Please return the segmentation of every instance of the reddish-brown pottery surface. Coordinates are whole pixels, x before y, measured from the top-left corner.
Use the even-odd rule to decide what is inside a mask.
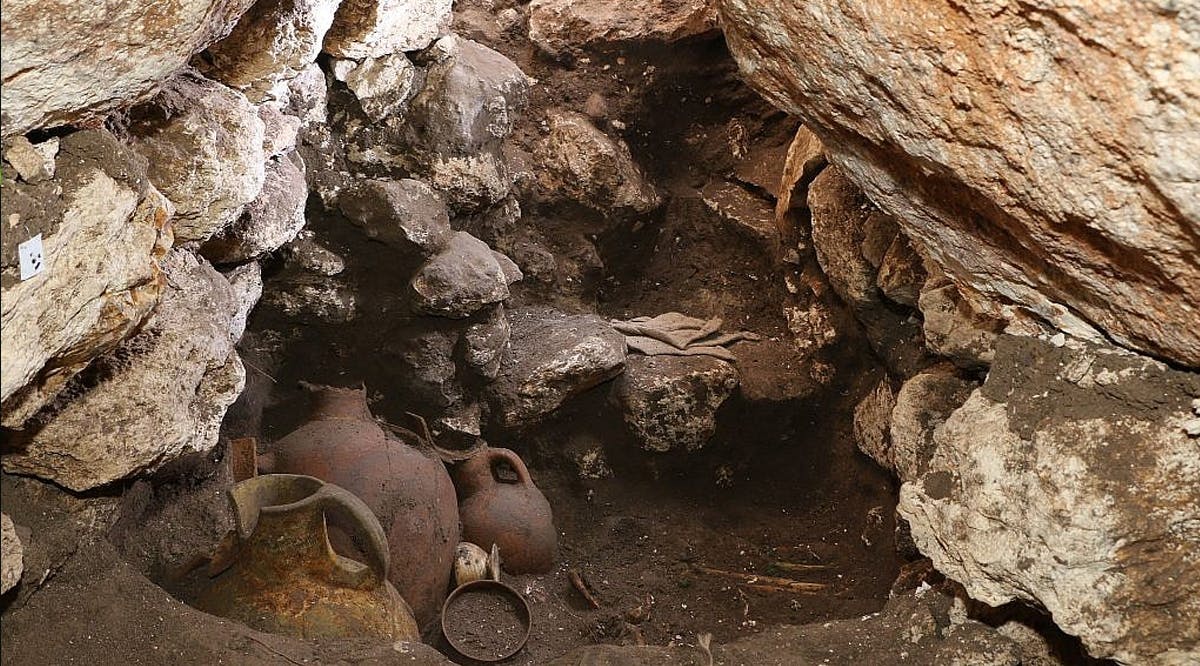
[[[453,477],[459,496],[464,540],[480,545],[486,550],[494,543],[499,547],[503,568],[510,573],[546,573],[553,567],[557,546],[557,538],[550,506],[542,492],[535,486],[523,461],[512,450],[488,447],[455,468]],[[498,473],[505,464],[516,474],[516,481],[506,480]]]

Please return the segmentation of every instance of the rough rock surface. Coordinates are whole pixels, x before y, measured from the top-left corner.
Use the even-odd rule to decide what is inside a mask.
[[[487,305],[501,302],[509,297],[508,281],[503,269],[487,244],[465,232],[456,232],[443,249],[421,267],[410,283],[416,309],[422,313],[454,318],[466,317]]]
[[[228,37],[212,45],[201,59],[201,70],[208,76],[244,93],[255,103],[279,96],[278,86],[294,78],[318,57],[341,0],[283,0],[276,2],[256,2],[240,19]]]
[[[247,205],[259,195],[265,178],[264,125],[256,109],[242,94],[216,82],[193,75],[184,75],[172,81],[156,99],[133,110],[129,129],[137,148],[149,161],[148,177],[176,206],[173,226],[177,242],[203,241],[236,220]]]
[[[23,547],[11,518],[6,514],[0,514],[0,594],[6,593],[19,583],[24,569],[23,556]]]
[[[0,213],[6,222],[3,235],[2,362],[4,426],[17,427],[58,392],[66,382],[95,357],[110,350],[143,321],[157,302],[164,286],[158,262],[170,247],[172,237],[166,227],[171,205],[146,179],[146,162],[106,132],[82,131],[62,137],[54,179],[32,184],[5,177],[0,198]],[[24,281],[19,280],[18,244],[38,234],[42,237],[44,271]]]
[[[716,4],[714,0],[652,0],[646,1],[620,0],[601,2],[590,0],[534,0],[529,7],[529,38],[540,48],[554,56],[576,53],[589,47],[606,46],[616,43],[673,42],[689,37],[717,32]]]
[[[117,0],[102,4],[67,1],[13,0],[5,4],[0,36],[4,44],[2,102],[2,132],[5,137],[34,129],[92,120],[152,95],[158,84],[176,74],[193,54],[225,35],[254,0],[184,0],[166,3],[155,0]]]
[[[621,407],[624,420],[640,445],[647,451],[660,452],[676,451],[689,452],[702,449],[716,432],[716,412],[738,386],[738,373],[734,366],[722,360],[703,356],[645,356],[635,355],[627,359],[625,371],[613,385],[613,398]]]
[[[500,143],[511,131],[516,118],[527,102],[529,81],[517,65],[503,55],[476,42],[451,36],[440,40],[437,46],[446,56],[428,68],[425,85],[413,100],[405,119],[406,144],[412,148],[417,165],[429,171],[430,181],[458,207],[476,207],[494,204],[504,198],[512,182],[499,151]]]
[[[934,450],[933,434],[952,412],[963,405],[974,387],[972,383],[959,378],[947,363],[921,372],[908,379],[896,394],[888,425],[889,433],[888,465],[903,482],[918,479],[926,470]]]
[[[1183,426],[1200,391],[1199,375],[1170,370],[1149,360],[1091,346],[1059,347],[1034,339],[1005,337],[1000,340],[988,379],[934,434],[935,452],[922,478],[902,485],[899,510],[911,525],[913,538],[940,571],[963,584],[972,597],[995,606],[1018,598],[1042,604],[1062,630],[1079,636],[1092,655],[1132,663],[1183,664],[1200,660],[1200,549],[1200,460]]]
[[[832,288],[844,301],[859,308],[868,307],[878,302],[879,292],[876,283],[877,268],[884,252],[894,237],[895,225],[878,211],[863,194],[859,187],[844,175],[839,168],[824,168],[808,188],[808,206],[812,213],[812,238],[818,261]]]
[[[215,263],[232,263],[250,260],[275,250],[292,240],[305,224],[305,208],[308,193],[303,162],[296,152],[268,161],[264,185],[258,197],[248,205],[238,220],[204,243],[202,250],[204,256]]]
[[[259,118],[264,122],[264,155],[267,159],[278,157],[290,152],[296,148],[299,132],[303,121],[297,116],[290,113],[285,113],[281,105],[274,103],[264,103],[258,107]]]
[[[423,257],[430,257],[445,247],[453,234],[445,204],[435,190],[419,181],[407,178],[396,181],[380,180],[361,181],[338,196],[338,208],[353,223],[363,228],[367,235],[400,250]]]
[[[1200,79],[1195,76],[1200,24],[1191,4],[1168,3],[938,2],[922,3],[918,12],[908,2],[863,0],[722,0],[721,11],[726,38],[747,79],[774,104],[803,118],[828,148],[829,157],[879,205],[902,221],[906,233],[956,282],[982,295],[979,310],[998,317],[1004,304],[1017,304],[1070,334],[1085,338],[1099,328],[1119,344],[1200,367],[1200,308],[1195,295],[1200,292],[1200,159]]]
[[[946,279],[931,278],[922,288],[918,298],[918,305],[923,317],[923,331],[927,346],[934,352],[951,360],[961,367],[968,368],[986,367],[993,360],[995,340],[1003,324],[975,310],[971,300],[963,298],[954,283]]]
[[[535,423],[556,409],[567,399],[614,377],[624,370],[626,350],[624,337],[602,319],[594,315],[569,315],[558,311],[542,309],[510,310],[511,341],[503,359],[498,377],[489,389],[497,406],[499,420],[507,426],[523,426]]]
[[[612,139],[594,126],[586,116],[575,112],[556,110],[548,114],[549,136],[538,143],[534,156],[540,197],[551,201],[566,200],[607,213],[646,213],[661,205],[661,198],[634,161],[624,141]]]
[[[487,314],[483,321],[472,324],[464,331],[463,342],[465,347],[464,358],[468,366],[485,378],[494,379],[498,374],[504,353],[511,337],[511,329],[503,305],[498,305]]]
[[[403,54],[394,54],[377,58],[367,58],[359,62],[348,60],[337,61],[334,68],[335,76],[345,83],[358,100],[367,117],[377,122],[405,107],[414,91],[416,68]]]
[[[331,28],[325,37],[324,51],[339,57],[356,59],[376,58],[398,53],[424,49],[448,30],[451,20],[452,0],[343,0]]]
[[[142,331],[96,362],[63,391],[67,399],[39,416],[40,424],[14,441],[15,453],[3,456],[4,471],[39,476],[76,491],[83,491],[151,469],[185,453],[209,451],[216,443],[222,416],[244,386],[244,370],[234,348],[248,312],[259,294],[236,289],[219,273],[189,252],[175,249],[163,262],[167,285],[162,300]]]
[[[885,468],[894,471],[895,465],[890,435],[892,412],[896,404],[896,395],[889,378],[884,377],[868,395],[861,400],[854,410],[853,429],[857,448]]]

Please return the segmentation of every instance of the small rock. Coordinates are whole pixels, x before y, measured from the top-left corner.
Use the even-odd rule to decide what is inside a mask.
[[[337,281],[323,277],[305,276],[283,281],[267,292],[263,300],[293,320],[304,322],[312,318],[327,323],[345,323],[353,320],[358,316],[356,295],[349,287]]]
[[[569,399],[621,373],[625,364],[626,348],[623,335],[614,330],[607,322],[594,315],[570,315],[549,309],[528,309],[508,312],[512,335],[508,350],[504,355],[499,376],[488,388],[498,408],[494,413],[506,427],[521,427],[539,422]]]
[[[857,308],[872,308],[878,303],[878,291],[876,285],[876,267],[894,236],[895,228],[878,251],[873,251],[881,242],[869,240],[868,232],[884,225],[870,223],[875,209],[859,188],[836,167],[830,167],[823,170],[812,182],[808,191],[808,205],[812,213],[812,238],[818,261],[832,288],[845,302]],[[871,237],[880,237],[879,233],[871,233]],[[869,259],[869,255],[875,255],[875,262]]]
[[[309,237],[302,237],[290,244],[289,261],[304,270],[318,275],[330,277],[340,274],[345,270],[345,261],[341,256]]]
[[[176,205],[173,227],[177,241],[204,241],[236,220],[248,204],[259,195],[265,178],[264,125],[256,110],[243,95],[220,84],[195,75],[184,74],[176,78],[152,101],[131,111],[130,131],[137,149],[149,162],[149,179]]]
[[[613,398],[621,407],[625,422],[643,449],[653,452],[683,451],[690,452],[702,449],[716,432],[716,411],[738,386],[738,372],[731,364],[714,358],[701,356],[657,356],[653,357],[633,356],[627,360],[625,372],[613,385]]]
[[[855,408],[853,420],[853,427],[856,444],[860,450],[886,469],[894,471],[895,465],[890,436],[892,413],[895,406],[896,398],[889,378],[884,377],[872,392],[865,397]]]
[[[393,331],[392,340],[387,349],[388,355],[397,360],[395,377],[396,387],[409,399],[430,405],[438,411],[449,410],[464,402],[464,391],[458,376],[458,366],[455,360],[455,349],[458,344],[460,332],[457,328],[432,328],[425,322],[411,322]]]
[[[332,26],[325,37],[324,50],[334,56],[353,59],[374,58],[424,49],[449,29],[452,17],[451,10],[452,0],[342,0]]]
[[[299,132],[302,122],[298,116],[284,113],[278,104],[268,103],[258,107],[259,116],[264,124],[264,155],[269,159],[283,155],[295,149]]]
[[[339,61],[338,64],[349,63],[353,66],[340,68],[336,64],[334,71],[337,78],[345,83],[358,100],[365,114],[372,120],[378,122],[407,106],[413,92],[416,67],[401,53],[375,58],[367,58],[357,63],[353,61]]]
[[[970,302],[962,297],[954,284],[943,278],[932,278],[927,281],[920,294],[918,304],[923,317],[923,327],[926,345],[932,351],[949,359],[964,369],[986,367],[993,358],[995,341],[1001,325],[973,309]]]
[[[498,374],[503,356],[511,336],[511,329],[503,305],[498,305],[489,312],[486,320],[469,326],[462,337],[465,345],[465,358],[467,365],[485,378],[494,379]]]
[[[341,0],[286,0],[279,2],[257,2],[243,15],[228,36],[210,47],[204,57],[198,59],[201,70],[207,76],[243,92],[254,102],[259,102],[271,96],[271,92],[282,82],[290,81],[316,60]]]
[[[927,468],[934,449],[934,432],[949,416],[965,402],[975,385],[956,376],[953,366],[944,364],[921,372],[905,381],[896,395],[895,404],[889,418],[890,468],[902,482],[917,479]]]
[[[499,251],[493,250],[493,256],[501,268],[505,276],[506,282],[510,286],[520,281],[524,278],[523,274],[518,265],[506,255]]]
[[[297,153],[293,152],[286,156],[272,160],[268,163],[264,185],[259,197],[250,203],[237,221],[204,243],[201,249],[204,256],[215,263],[232,263],[250,260],[275,250],[292,240],[305,224],[305,208],[308,194],[303,162]]]
[[[734,231],[768,249],[773,249],[779,240],[779,233],[775,221],[774,209],[768,201],[747,191],[743,188],[723,180],[715,179],[706,184],[701,191],[702,199],[706,206],[732,227]],[[800,256],[793,250],[797,262]]]
[[[7,514],[0,514],[0,594],[6,593],[20,582],[24,567],[23,558],[23,546],[16,532],[15,526]]]
[[[463,318],[487,305],[501,302],[509,297],[507,277],[487,244],[464,232],[456,232],[442,250],[420,268],[410,284],[416,310],[423,313],[453,318]]]
[[[671,43],[685,38],[717,33],[718,27],[716,3],[709,0],[610,0],[606,2],[587,0],[536,0],[529,5],[529,37],[538,47],[553,56],[575,54],[586,48],[648,42]]]
[[[634,161],[627,145],[622,140],[613,140],[591,124],[587,117],[577,113],[558,110],[549,113],[550,135],[539,143],[534,153],[539,196],[548,201],[571,201],[607,214],[647,213],[662,204],[661,198]]]
[[[876,284],[885,297],[894,302],[916,309],[920,292],[927,279],[923,259],[912,247],[908,239],[901,233],[897,233],[881,260],[876,280]]]
[[[317,63],[312,63],[288,83],[287,108],[290,114],[300,118],[302,123],[302,127],[315,123],[324,123],[327,119],[327,107],[328,91],[326,78],[323,71]]]
[[[338,196],[338,206],[350,221],[362,227],[369,236],[389,245],[425,257],[430,257],[447,246],[452,234],[447,209],[437,192],[422,182],[410,179],[396,181],[376,180],[362,181]]]
[[[26,182],[34,183],[46,180],[53,177],[55,172],[55,158],[58,152],[59,142],[58,138],[52,138],[34,146],[25,136],[16,136],[11,139],[4,151],[4,159],[16,170],[19,177]]]

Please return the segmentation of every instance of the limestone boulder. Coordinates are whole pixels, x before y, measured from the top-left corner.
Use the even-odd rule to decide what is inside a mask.
[[[508,346],[511,336],[511,329],[503,305],[498,305],[489,312],[483,320],[469,325],[463,334],[464,358],[468,366],[482,377],[493,380],[498,374],[504,353]]]
[[[2,457],[5,472],[35,475],[75,491],[84,491],[151,470],[184,454],[209,451],[216,443],[222,417],[244,386],[244,368],[234,349],[249,310],[259,296],[251,276],[240,276],[238,289],[206,262],[189,252],[176,249],[162,261],[167,285],[160,304],[142,329],[75,379],[55,404],[38,415],[38,423],[13,439],[12,452]]]
[[[994,355],[996,337],[1004,326],[1003,322],[991,318],[976,309],[971,300],[963,298],[955,284],[943,278],[932,278],[923,285],[917,301],[923,318],[923,330],[926,343],[931,350],[964,368],[981,368],[990,364]]]
[[[510,311],[511,340],[502,360],[499,375],[489,388],[497,419],[506,427],[521,427],[537,423],[557,409],[568,399],[619,375],[625,367],[626,346],[623,335],[614,330],[606,321],[594,315],[573,315],[549,309],[531,308]]]
[[[208,76],[246,94],[255,103],[279,97],[278,90],[316,60],[341,0],[283,0],[278,2],[256,2],[240,19],[227,37],[212,45],[200,59],[200,69]]]
[[[529,37],[539,48],[553,56],[569,55],[597,47],[623,47],[646,42],[670,43],[694,36],[715,34],[718,30],[715,0],[651,0],[644,2],[625,0],[598,2],[587,0],[534,0],[529,7]]]
[[[452,0],[342,0],[331,28],[325,37],[324,50],[332,55],[343,58],[377,58],[394,54],[424,49],[449,30],[451,19]]]
[[[18,536],[13,522],[7,514],[0,514],[0,594],[6,593],[19,583],[24,569],[23,556],[23,546]]]
[[[853,431],[857,447],[881,466],[894,471],[895,463],[890,434],[892,412],[896,404],[896,396],[889,378],[884,377],[867,396],[856,405],[853,418]]]
[[[1194,294],[1200,293],[1200,159],[1200,78],[1195,75],[1200,26],[1193,9],[1173,3],[1114,4],[999,1],[922,3],[918,12],[910,3],[863,0],[721,0],[722,24],[731,50],[749,82],[777,107],[801,117],[827,148],[829,159],[904,226],[904,230],[955,283],[981,294],[980,311],[995,317],[1012,304],[1077,337],[1109,338],[1122,345],[1189,366],[1200,366],[1200,306]]]
[[[405,108],[415,91],[416,67],[402,53],[373,58],[365,58],[360,62],[352,60],[338,60],[333,67],[336,79],[344,82],[357,99],[367,117],[377,122]]]
[[[634,355],[627,360],[625,371],[613,384],[612,399],[620,406],[625,423],[643,449],[652,452],[691,452],[703,448],[716,432],[716,412],[738,386],[738,372],[732,364],[708,356],[646,356]]]
[[[172,81],[154,100],[133,110],[129,129],[137,149],[149,162],[148,177],[177,207],[173,225],[177,242],[204,241],[239,218],[245,207],[260,194],[265,179],[264,124],[254,106],[241,94],[219,83],[194,75],[183,75]]]
[[[281,105],[276,103],[265,103],[258,107],[259,118],[264,122],[264,156],[269,159],[284,155],[294,150],[297,144],[299,132],[303,122],[298,116],[285,112]]]
[[[959,377],[948,363],[922,371],[905,381],[897,393],[888,423],[888,435],[890,467],[901,481],[915,480],[925,472],[935,449],[934,432],[953,412],[964,404],[975,384]]]
[[[235,263],[258,258],[281,247],[292,240],[305,224],[305,208],[308,194],[303,161],[297,153],[293,152],[268,161],[262,190],[257,198],[247,206],[239,219],[200,246],[204,256],[214,263]]]
[[[1034,339],[1002,337],[986,382],[934,432],[932,457],[920,477],[901,486],[899,511],[910,524],[914,541],[942,573],[963,584],[971,596],[994,607],[1018,598],[1044,606],[1060,628],[1079,637],[1092,656],[1133,664],[1183,664],[1200,660],[1200,555],[1200,457],[1183,424],[1191,417],[1191,403],[1200,393],[1200,375],[1173,370],[1148,359],[1090,345],[1056,346]]]
[[[465,232],[456,232],[442,249],[419,268],[409,285],[415,309],[422,313],[453,318],[464,318],[488,305],[500,303],[509,297],[508,278],[488,245]]]
[[[172,242],[168,224],[172,206],[146,179],[146,160],[105,131],[80,131],[59,140],[53,178],[29,182],[11,176],[7,163],[0,198],[0,214],[6,222],[0,241],[3,253],[2,292],[2,371],[4,426],[16,428],[57,394],[67,382],[96,357],[112,349],[143,322],[158,301],[164,285],[159,264]],[[22,279],[19,263],[20,244],[41,239],[41,272]]]
[[[117,0],[101,4],[70,1],[14,0],[5,4],[0,33],[4,45],[1,129],[4,137],[36,129],[92,121],[154,95],[159,84],[178,73],[192,55],[227,34],[253,0],[187,0],[165,3],[154,0]]]
[[[611,138],[595,127],[586,115],[556,109],[548,114],[549,135],[537,144],[534,157],[539,197],[549,201],[568,201],[608,214],[648,213],[663,202],[654,187],[648,182],[624,141]]]
[[[327,119],[328,88],[325,74],[317,63],[311,63],[288,83],[286,108],[289,113],[300,118],[303,127],[316,123],[324,123]]]
[[[422,182],[412,179],[393,180],[362,180],[338,196],[338,208],[354,224],[362,228],[368,236],[406,253],[428,258],[445,248],[453,234],[446,205],[434,189]]]

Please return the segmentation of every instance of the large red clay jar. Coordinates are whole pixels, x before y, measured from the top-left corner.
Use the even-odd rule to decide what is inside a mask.
[[[434,624],[448,590],[456,545],[460,539],[460,522],[454,486],[443,463],[433,454],[415,448],[386,433],[373,418],[368,407],[365,389],[320,387],[315,390],[309,420],[275,444],[272,472],[311,475],[352,492],[375,512],[386,532],[391,558],[389,580],[410,605],[419,624],[426,630]],[[330,530],[335,549],[354,549],[341,530]]]

